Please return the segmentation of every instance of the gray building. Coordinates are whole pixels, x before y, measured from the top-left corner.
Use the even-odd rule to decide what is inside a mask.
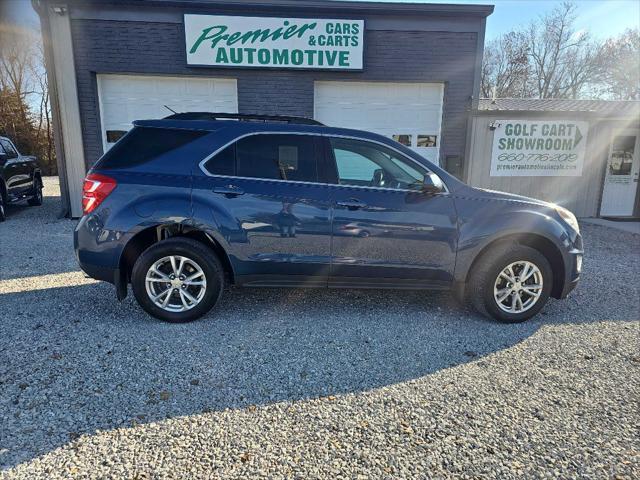
[[[393,137],[461,176],[468,148],[469,115],[477,106],[486,17],[493,11],[493,6],[301,0],[210,0],[32,0],[41,17],[52,96],[61,182],[68,216],[81,215],[81,183],[87,169],[130,128],[134,119],[163,117],[174,111],[208,111],[311,116],[329,125],[365,129]]]
[[[561,100],[557,99],[481,99],[477,110],[472,113],[469,163],[465,165],[464,179],[471,185],[519,194],[557,203],[571,210],[579,217],[640,217],[639,175],[640,167],[640,101]]]

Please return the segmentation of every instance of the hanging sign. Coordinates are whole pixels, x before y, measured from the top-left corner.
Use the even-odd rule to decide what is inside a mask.
[[[184,14],[187,64],[201,66],[234,67],[359,70],[363,69],[364,20],[313,19],[225,16]]]
[[[569,120],[541,121],[517,120],[499,120],[492,123],[495,127],[490,172],[490,176],[581,176],[583,167],[589,122]]]

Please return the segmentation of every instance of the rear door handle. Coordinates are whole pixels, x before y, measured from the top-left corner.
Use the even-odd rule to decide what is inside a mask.
[[[344,207],[350,210],[355,210],[365,208],[367,207],[367,204],[356,199],[348,199],[350,200],[342,201],[338,201],[336,204],[341,207]]]
[[[226,185],[228,186],[215,187],[213,190],[214,193],[224,195],[228,197],[233,197],[245,194],[244,191],[240,188],[233,185]]]

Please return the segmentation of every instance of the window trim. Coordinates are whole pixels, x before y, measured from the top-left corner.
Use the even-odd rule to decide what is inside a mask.
[[[202,173],[209,177],[248,180],[254,180],[268,182],[276,182],[339,187],[342,188],[356,188],[383,191],[390,191],[416,193],[416,190],[366,186],[350,185],[342,185],[338,183],[314,182],[290,180],[259,178],[261,177],[246,177],[230,175],[219,175],[210,173],[204,166],[206,162],[215,156],[229,146],[247,137],[257,135],[299,135],[312,136],[329,139],[334,138],[349,139],[367,142],[388,148],[396,152],[403,158],[415,164],[433,174],[438,176],[444,187],[444,194],[449,194],[450,191],[446,183],[441,177],[426,166],[408,156],[398,149],[377,140],[365,139],[356,136],[335,134],[308,132],[266,131],[259,131],[255,132],[250,132],[236,137],[223,145],[199,162],[198,166]],[[323,157],[326,157],[326,153],[322,153]],[[329,159],[324,158],[325,161]]]

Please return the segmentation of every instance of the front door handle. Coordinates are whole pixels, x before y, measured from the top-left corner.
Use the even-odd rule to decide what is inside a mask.
[[[343,201],[339,201],[337,202],[337,206],[344,207],[350,210],[354,210],[366,208],[367,204],[356,199],[348,199],[350,200]]]
[[[224,195],[228,197],[233,197],[245,194],[243,189],[233,185],[226,185],[228,186],[215,187],[213,190],[214,193]]]

